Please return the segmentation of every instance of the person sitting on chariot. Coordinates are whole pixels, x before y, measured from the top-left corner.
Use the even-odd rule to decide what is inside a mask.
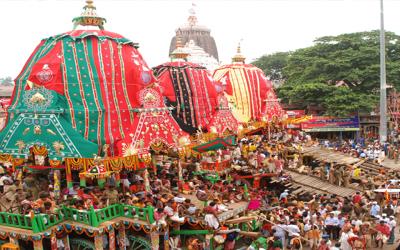
[[[179,217],[179,215],[177,209],[178,208],[174,206],[174,204],[175,203],[171,200],[169,200],[164,208],[164,212],[168,217],[170,219],[175,222],[183,223],[185,219],[184,217]]]
[[[197,189],[196,194],[197,199],[199,199],[201,201],[207,201],[208,197],[207,190],[206,191],[206,187],[207,186],[203,185],[201,186]]]
[[[42,192],[39,195],[39,199],[35,201],[33,206],[42,211],[44,210],[44,204],[47,202],[51,204],[51,209],[54,209],[56,206],[55,202],[49,198],[49,197],[48,193]]]
[[[204,219],[207,224],[210,228],[217,229],[219,228],[220,224],[218,217],[218,213],[216,205],[218,205],[214,202],[210,202],[210,204],[203,209],[204,215],[205,213],[205,217]]]
[[[159,209],[156,209],[154,213],[154,217],[155,221],[154,224],[158,226],[163,226],[164,228],[167,224],[165,220],[166,216],[166,215],[163,210],[162,208],[157,208]]]

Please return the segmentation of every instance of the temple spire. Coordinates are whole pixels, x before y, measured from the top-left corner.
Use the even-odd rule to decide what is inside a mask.
[[[93,4],[93,0],[86,0],[86,4],[83,8],[83,10],[80,16],[74,18],[73,21],[75,30],[78,25],[85,26],[98,26],[100,30],[104,30],[104,24],[106,21],[106,19],[97,15],[96,7]]]
[[[237,51],[236,56],[235,54],[232,58],[232,62],[235,63],[245,63],[245,59],[246,59],[241,53],[241,48],[240,41],[237,48]]]
[[[194,3],[192,3],[192,6],[189,10],[188,24],[192,27],[197,25],[197,18],[195,8],[196,8],[196,4]]]
[[[170,54],[171,59],[185,60],[186,62],[186,58],[190,55],[189,54],[184,48],[182,42],[182,33],[180,29],[179,28],[176,34],[176,47],[174,51]]]

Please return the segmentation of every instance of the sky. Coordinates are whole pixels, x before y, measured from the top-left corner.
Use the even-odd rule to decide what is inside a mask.
[[[192,3],[196,4],[198,23],[208,27],[216,41],[220,59],[224,63],[229,63],[236,50],[237,44],[241,40],[242,53],[247,57],[247,63],[265,54],[294,50],[312,45],[315,39],[322,36],[379,29],[380,17],[379,0],[193,0],[93,0],[99,15],[108,19],[104,29],[118,33],[135,42],[140,43],[140,51],[149,66],[153,67],[167,61],[170,41],[176,29],[186,23]],[[80,15],[82,8],[85,4],[84,0],[0,0],[1,45],[0,50],[0,77],[11,76],[15,78],[19,73],[28,58],[41,39],[72,30],[72,18]],[[400,0],[385,0],[385,29],[400,34]]]

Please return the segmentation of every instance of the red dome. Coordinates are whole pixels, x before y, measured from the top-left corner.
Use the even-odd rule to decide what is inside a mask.
[[[140,90],[154,82],[154,76],[139,52],[136,44],[118,34],[102,30],[75,30],[42,40],[30,57],[16,80],[16,84],[9,112],[13,112],[21,107],[24,93],[33,87],[42,86],[57,93],[58,101],[55,108],[63,109],[62,114],[74,129],[82,135],[85,139],[95,143],[100,147],[105,144],[110,144],[112,149],[115,143],[125,137],[134,119],[133,108],[139,107],[137,94]]]
[[[274,115],[279,118],[283,115],[282,109],[277,99],[273,89],[272,82],[267,79],[262,70],[250,64],[238,63],[225,65],[215,70],[213,76],[215,80],[220,82],[224,86],[226,97],[227,97],[234,116],[240,122],[248,122],[251,120],[271,119]]]
[[[206,128],[210,122],[217,106],[217,101],[218,93],[222,91],[221,87],[216,82],[206,68],[196,64],[180,61],[170,62],[158,66],[154,68],[154,72],[158,77],[167,105],[174,107],[173,113],[174,117],[182,129],[190,133],[194,133],[199,127]]]

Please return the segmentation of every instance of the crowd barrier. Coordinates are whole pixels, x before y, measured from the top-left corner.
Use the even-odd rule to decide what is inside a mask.
[[[65,221],[72,221],[94,227],[98,227],[104,222],[112,220],[120,217],[124,217],[144,221],[150,224],[154,223],[154,208],[150,206],[144,208],[123,204],[114,204],[101,209],[95,209],[92,207],[88,210],[79,210],[74,208],[63,206],[55,213],[51,214],[42,214],[24,215],[5,212],[0,212],[0,226],[4,226],[23,229],[27,230],[31,230],[35,233],[43,232]]]

